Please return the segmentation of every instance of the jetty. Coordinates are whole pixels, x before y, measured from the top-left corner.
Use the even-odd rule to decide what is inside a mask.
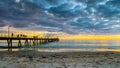
[[[13,36],[12,34],[8,35],[6,35],[2,34],[1,36],[0,34],[0,41],[4,40],[5,42],[6,40],[7,46],[8,47],[2,46],[4,47],[1,46],[0,48],[6,48],[10,49],[15,48],[20,48],[24,46],[37,46],[43,44],[47,44],[47,43],[59,41],[59,38],[55,37],[45,37],[31,36],[24,35],[20,34],[22,35],[17,35]],[[17,41],[17,45],[15,46],[13,46],[13,41]]]

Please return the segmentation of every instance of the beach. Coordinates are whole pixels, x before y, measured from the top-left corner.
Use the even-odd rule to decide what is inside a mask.
[[[0,68],[120,68],[120,0],[0,0]]]
[[[119,61],[120,57],[120,53],[118,52],[109,52],[111,51],[107,52],[39,52],[31,50],[27,50],[29,51],[15,51],[11,52],[5,51],[0,51],[0,68],[120,68],[120,59]]]

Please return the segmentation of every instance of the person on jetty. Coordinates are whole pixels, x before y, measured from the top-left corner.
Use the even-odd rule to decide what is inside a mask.
[[[27,35],[22,34],[18,34],[17,37],[27,37]]]
[[[26,37],[28,36],[23,34],[23,35],[21,36]]]
[[[16,36],[19,37],[19,34]]]
[[[12,32],[11,36],[13,37],[14,34]]]

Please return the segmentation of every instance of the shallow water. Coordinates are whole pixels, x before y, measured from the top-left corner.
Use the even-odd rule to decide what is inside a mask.
[[[71,40],[73,41],[65,41],[53,42],[49,43],[36,46],[30,46],[32,47],[24,46],[20,49],[33,49],[38,51],[51,52],[66,52],[81,51],[116,51],[120,50],[120,41],[75,41]],[[1,45],[5,45],[3,46],[7,45],[6,42],[1,42],[0,46]],[[14,42],[14,46],[18,45],[16,44],[18,43]],[[16,50],[18,49],[13,49]]]

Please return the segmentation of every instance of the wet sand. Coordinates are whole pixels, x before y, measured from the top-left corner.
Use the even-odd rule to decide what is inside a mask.
[[[120,53],[118,52],[60,52],[62,53],[54,52],[39,52],[31,50],[26,50],[28,51],[18,51],[10,52],[4,51],[0,51],[0,68],[120,68]]]

